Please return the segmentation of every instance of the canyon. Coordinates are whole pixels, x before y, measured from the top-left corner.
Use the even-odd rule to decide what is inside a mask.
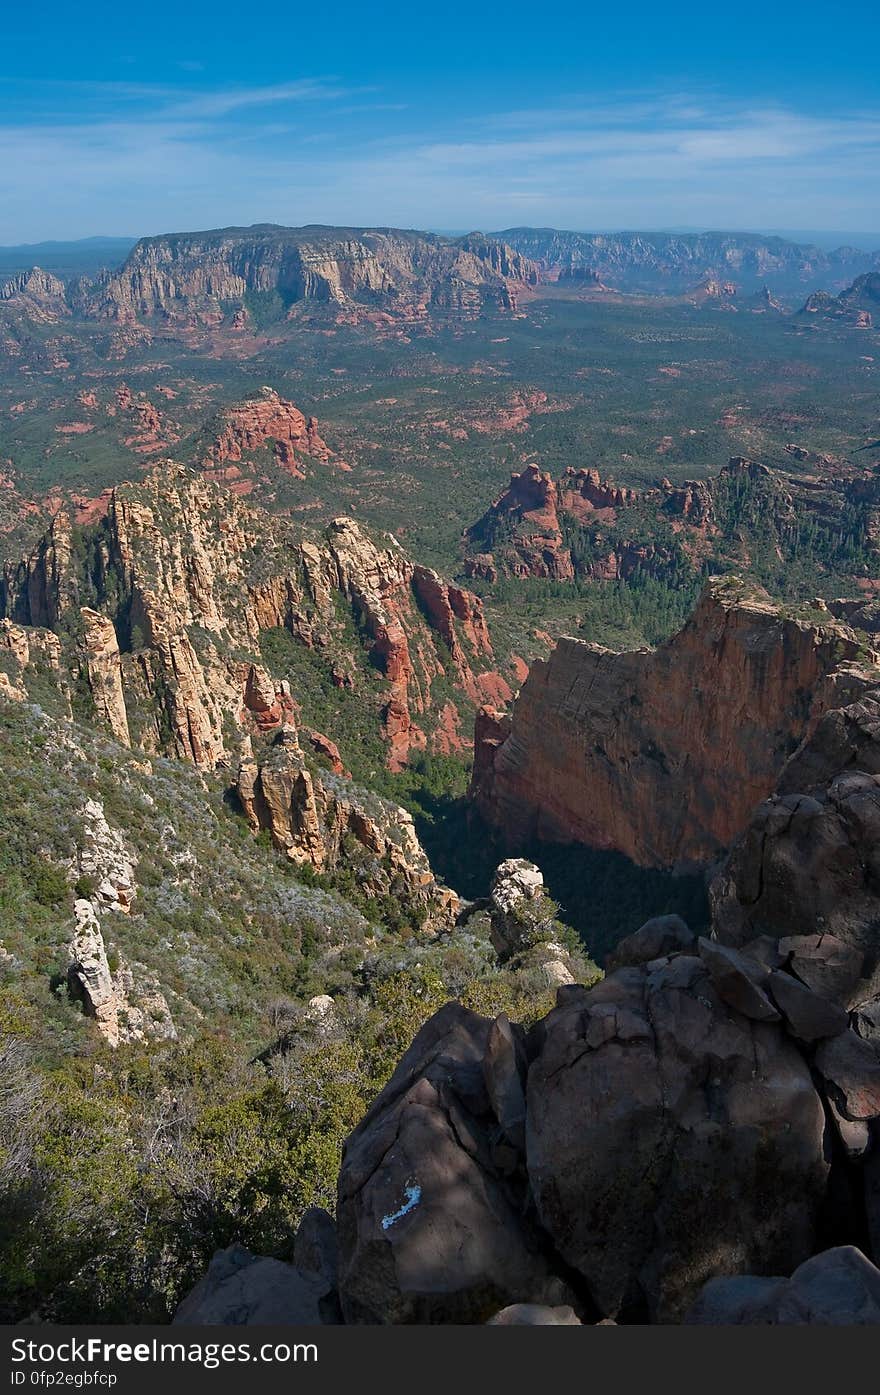
[[[676,915],[654,917],[618,944],[599,983],[561,982],[551,1011],[528,1027],[448,1002],[424,1024],[344,1146],[334,1217],[307,1215],[292,1264],[269,1274],[259,1256],[221,1250],[174,1318],[178,1324],[224,1321],[234,1301],[257,1324],[275,1301],[288,1323],[488,1323],[504,1325],[659,1324],[877,1325],[880,1321],[880,1216],[876,1127],[880,1112],[877,926],[880,880],[873,853],[880,819],[879,670],[851,701],[846,680],[787,765],[712,878],[712,925],[700,936]],[[727,619],[757,667],[772,669],[772,654],[796,659],[831,642],[831,634],[792,634],[768,606],[740,597],[740,615]],[[492,896],[509,932],[540,918],[543,889],[537,869],[513,860],[499,868]],[[320,1222],[321,1245],[305,1252]],[[314,1306],[319,1270],[324,1309]]]
[[[753,807],[773,790],[786,761],[830,709],[841,707],[878,682],[880,658],[856,632],[828,616],[797,618],[734,577],[710,580],[685,628],[656,650],[616,653],[578,639],[561,639],[547,661],[535,661],[510,713],[483,708],[477,718],[472,792],[478,809],[509,846],[524,845],[535,838],[619,851],[640,866],[685,869],[711,864],[743,830]]]
[[[0,800],[1,1166],[5,1187],[3,1317],[54,1321],[444,1323],[808,1322],[880,1319],[878,970],[880,647],[873,257],[742,234],[597,236],[539,230],[451,238],[384,229],[254,227],[144,238],[104,274],[16,268],[0,299],[0,529]]]

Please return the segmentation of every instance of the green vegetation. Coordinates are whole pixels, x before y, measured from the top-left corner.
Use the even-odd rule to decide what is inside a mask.
[[[0,704],[0,763],[4,772],[0,849],[0,1317],[14,1322],[38,1309],[45,1321],[165,1320],[217,1248],[238,1239],[258,1251],[288,1256],[297,1219],[308,1204],[332,1204],[341,1146],[424,1020],[452,996],[483,1012],[530,1020],[549,1008],[552,994],[526,962],[500,966],[479,925],[445,939],[426,936],[396,897],[369,901],[360,890],[353,848],[333,879],[303,872],[250,834],[240,817],[186,764],[153,758],[150,765],[88,726],[31,706],[4,702]],[[94,894],[94,877],[78,870],[77,852],[87,842],[82,811],[87,797],[99,801],[134,864],[137,893],[131,913],[101,912],[111,973],[126,963],[138,985],[159,980],[179,1035],[107,1047],[66,988],[75,896]],[[395,778],[408,785],[414,802],[440,798],[450,767],[426,758],[421,772]],[[336,1004],[330,1026],[309,1019],[308,1001],[328,992]]]

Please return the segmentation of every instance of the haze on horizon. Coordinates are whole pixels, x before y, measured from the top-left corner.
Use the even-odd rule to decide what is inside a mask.
[[[873,245],[880,226],[880,109],[875,72],[880,19],[864,0],[848,7],[849,24],[830,27],[826,13],[782,0],[774,9],[746,0],[733,27],[725,14],[687,0],[669,12],[639,2],[618,13],[588,13],[565,0],[546,18],[516,0],[494,14],[455,1],[420,13],[394,0],[372,19],[346,0],[328,18],[315,10],[261,9],[250,22],[240,7],[197,0],[183,11],[160,0],[148,12],[126,13],[98,0],[87,18],[51,0],[37,11],[9,13],[0,65],[0,245],[107,235],[131,236],[261,222],[492,230],[517,225],[603,230],[676,228],[741,230],[846,229],[845,238]]]

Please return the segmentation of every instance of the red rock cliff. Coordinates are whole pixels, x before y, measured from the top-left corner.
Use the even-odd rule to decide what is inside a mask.
[[[832,623],[824,627],[785,616],[766,597],[729,578],[710,582],[685,628],[657,650],[617,653],[574,639],[561,639],[548,661],[533,664],[507,724],[486,713],[478,723],[473,795],[483,815],[515,845],[533,837],[619,850],[641,866],[682,867],[708,863],[742,831],[754,806],[771,792],[784,761],[830,707],[838,706],[878,673],[863,663],[855,632]]]

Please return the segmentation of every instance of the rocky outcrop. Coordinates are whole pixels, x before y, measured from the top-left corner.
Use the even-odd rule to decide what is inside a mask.
[[[100,1034],[110,1047],[115,1048],[122,1043],[142,1040],[148,1036],[173,1039],[176,1033],[167,1002],[153,976],[144,973],[137,983],[130,967],[121,959],[112,971],[101,926],[93,902],[79,897],[74,904],[75,930],[69,949],[68,985],[71,995],[82,1003],[85,1014],[93,1019]]]
[[[344,860],[350,865],[357,860],[359,884],[368,896],[395,895],[410,908],[418,910],[432,930],[453,924],[459,903],[456,894],[436,881],[417,836],[412,818],[406,811],[327,771],[313,772],[307,766],[295,726],[284,725],[264,760],[245,759],[239,767],[236,790],[249,825],[255,833],[266,829],[275,845],[297,863],[309,865],[317,872],[332,872]],[[352,844],[360,851],[356,858]]]
[[[174,1040],[176,1032],[168,1004],[155,976],[142,965],[127,963],[112,944],[110,955],[102,928],[101,917],[113,913],[129,915],[136,896],[135,871],[137,860],[117,830],[110,827],[101,801],[88,798],[81,812],[82,833],[67,873],[75,886],[75,931],[69,949],[68,987],[71,995],[82,1003],[85,1014],[93,1019],[102,1037],[112,1047],[150,1037]]]
[[[534,863],[522,858],[512,858],[504,861],[495,869],[488,897],[465,905],[457,923],[471,933],[482,918],[492,945],[502,965],[514,961],[545,987],[556,988],[600,973],[593,964],[571,948],[571,932],[558,918],[558,908],[546,894],[542,873]]]
[[[135,868],[137,859],[127,847],[121,835],[108,824],[103,804],[97,799],[87,799],[82,811],[82,837],[78,845],[71,869],[76,879],[85,879],[90,888],[89,895],[99,910],[117,910],[126,914],[130,911],[135,895]]]
[[[721,1277],[709,1280],[685,1319],[686,1323],[696,1325],[792,1325],[855,1326],[880,1324],[880,1272],[857,1247],[847,1245],[828,1250],[804,1262],[790,1278],[749,1276]]]
[[[18,625],[7,619],[0,621],[0,694],[17,701],[26,701],[28,697],[27,682],[29,674],[39,670],[47,672],[64,696],[69,699],[69,686],[62,662],[62,644],[51,630]]]
[[[776,792],[760,806],[710,888],[716,932],[727,943],[737,946],[759,935],[773,935],[799,978],[845,1006],[880,995],[880,958],[877,931],[877,910],[880,876],[877,849],[880,844],[880,689],[866,691],[859,701],[827,713],[782,771]]]
[[[784,614],[763,595],[729,578],[709,582],[692,617],[680,632],[656,650],[617,653],[573,639],[562,639],[548,660],[534,663],[507,722],[485,713],[478,723],[473,795],[482,814],[513,845],[536,837],[619,850],[641,866],[680,867],[704,865],[723,852],[746,827],[752,809],[773,790],[787,757],[831,709],[841,706],[879,680],[875,654],[863,648],[854,632],[833,622],[826,626]]]
[[[874,271],[860,276],[836,297],[821,290],[809,296],[800,312],[801,317],[814,316],[820,320],[828,320],[848,323],[858,328],[869,329],[873,326],[875,314],[880,313],[880,272]]]
[[[673,581],[710,563],[725,571],[732,565],[749,569],[751,548],[760,546],[769,526],[776,535],[779,554],[784,557],[801,522],[811,524],[827,554],[843,508],[860,514],[860,542],[873,548],[880,505],[880,486],[874,473],[839,460],[823,459],[791,447],[788,452],[806,468],[787,473],[746,457],[734,456],[716,476],[674,484],[665,477],[648,490],[622,487],[593,470],[568,468],[557,480],[534,464],[512,477],[507,488],[464,536],[465,575],[493,581],[500,575],[556,579],[629,580],[637,574]]]
[[[572,984],[558,990],[556,1008],[526,1034],[502,1017],[493,1023],[450,1003],[422,1028],[394,1075],[346,1145],[339,1184],[340,1297],[347,1322],[486,1322],[492,1304],[569,1305],[580,1321],[707,1321],[706,1311],[727,1312],[722,1321],[826,1321],[835,1271],[851,1277],[839,1287],[837,1313],[865,1311],[861,1296],[874,1285],[872,1265],[851,1252],[810,1259],[830,1243],[846,1247],[865,1232],[858,1192],[870,1128],[861,1154],[851,1146],[854,1133],[880,1113],[878,1048],[862,1040],[786,967],[769,968],[762,940],[737,951],[692,935],[680,923],[666,953],[656,955],[657,933],[645,926],[630,946],[628,961],[591,989]],[[788,1317],[734,1316],[739,1296],[756,1297],[752,1274],[793,1274],[793,1279],[762,1286],[757,1298],[824,1292],[824,1299],[786,1298]],[[814,1024],[826,1012],[821,1038],[803,1034],[804,1003],[792,1015],[789,988],[809,999]],[[706,1302],[722,1278],[737,1302]]]
[[[334,1290],[324,1277],[276,1259],[254,1255],[239,1243],[215,1253],[205,1274],[179,1305],[172,1320],[174,1325],[194,1326],[215,1325],[280,1325],[309,1326],[333,1324],[337,1310]]]
[[[294,404],[284,399],[270,387],[263,387],[259,395],[232,408],[223,415],[203,458],[203,466],[209,474],[230,478],[229,465],[234,465],[268,446],[277,465],[291,474],[304,478],[304,456],[327,462],[334,455],[319,433],[317,418],[305,417]]]
[[[478,1323],[544,1325],[588,1323],[877,1324],[880,1320],[877,1232],[865,1223],[862,1186],[872,1215],[880,1106],[880,1047],[853,1031],[845,1014],[804,983],[767,936],[736,949],[696,936],[676,917],[649,922],[629,939],[622,964],[591,989],[574,983],[558,989],[555,1008],[527,1032],[501,1015],[492,1021],[450,1002],[421,1028],[391,1078],[345,1144],[337,1200],[338,1264],[328,1217],[304,1218],[293,1252],[297,1266],[337,1284],[343,1319],[349,1323]],[[236,1321],[258,1321],[245,1302]],[[279,1293],[295,1280],[279,1273]]]
[[[131,741],[152,751],[166,751],[208,769],[233,759],[243,731],[276,729],[294,710],[297,695],[267,673],[254,685],[261,631],[284,626],[300,644],[324,656],[329,671],[344,685],[379,668],[386,686],[379,716],[392,768],[401,768],[412,749],[463,747],[461,712],[469,715],[479,701],[505,701],[512,691],[495,667],[481,601],[413,563],[391,537],[375,543],[352,519],[338,518],[312,542],[288,521],[270,518],[216,482],[164,461],[139,485],[123,485],[112,491],[104,515],[83,528],[79,547],[74,550],[71,518],[59,512],[47,535],[23,562],[6,567],[0,603],[19,626],[57,626],[63,618],[84,631],[83,660],[97,708],[117,736],[125,741],[125,718]],[[355,626],[365,637],[369,654],[350,635]],[[120,652],[122,702],[112,631]],[[444,685],[442,701],[431,693],[436,679]],[[450,681],[461,709],[451,703],[446,680]]]
[[[84,302],[87,313],[125,323],[160,316],[171,322],[213,324],[238,318],[251,297],[274,298],[278,315],[305,301],[344,309],[374,307],[396,316],[421,317],[436,309],[471,317],[486,308],[515,309],[517,292],[537,280],[537,269],[519,254],[495,240],[478,236],[456,239],[396,230],[369,230],[319,227],[291,228],[263,225],[254,227],[141,239],[117,274],[96,285]]]
[[[51,324],[71,315],[71,308],[67,301],[64,283],[52,274],[38,267],[34,267],[12,278],[0,287],[0,301],[20,311],[29,319],[37,323]]]
[[[121,657],[115,627],[111,619],[87,607],[82,607],[80,612],[84,626],[83,644],[87,677],[99,719],[107,725],[117,740],[125,746],[131,745],[124,695]]]
[[[542,472],[537,465],[530,465],[520,474],[512,475],[509,487],[493,504],[488,513],[466,533],[466,544],[472,555],[465,564],[469,575],[487,576],[489,567],[495,569],[494,549],[496,536],[503,529],[514,529],[516,539],[511,550],[516,556],[508,565],[514,575],[550,576],[559,579],[571,579],[574,574],[570,554],[564,545],[556,489],[550,475]]]
[[[121,1004],[110,970],[105,946],[99,922],[90,901],[83,898],[75,902],[76,929],[70,950],[71,963],[68,972],[68,979],[71,991],[83,1001],[87,1013],[95,1019],[99,1030],[111,1046],[117,1046],[120,1040],[119,1015]]]

